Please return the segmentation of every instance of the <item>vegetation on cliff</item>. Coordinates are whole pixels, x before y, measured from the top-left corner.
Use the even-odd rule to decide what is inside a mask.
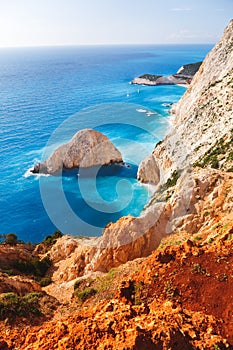
[[[218,169],[218,168],[226,171],[231,172],[233,171],[233,128],[228,135],[224,135],[224,137],[220,138],[210,150],[206,151],[204,155],[199,158],[193,165],[198,167],[198,166],[203,168],[209,166],[213,168]]]

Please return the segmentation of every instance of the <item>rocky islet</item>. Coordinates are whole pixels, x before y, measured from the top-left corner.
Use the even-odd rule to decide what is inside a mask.
[[[51,174],[55,174],[62,171],[63,169],[83,168],[106,165],[123,162],[121,153],[119,151],[105,135],[93,129],[84,129],[76,133],[69,142],[66,143],[57,148],[48,159],[34,166],[31,173]]]

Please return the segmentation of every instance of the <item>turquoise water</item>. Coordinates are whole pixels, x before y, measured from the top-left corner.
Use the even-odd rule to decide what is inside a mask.
[[[164,74],[173,74],[184,64],[202,60],[211,47],[207,44],[195,46],[142,46],[88,47],[11,49],[0,49],[0,135],[1,157],[0,198],[0,234],[14,232],[22,240],[37,242],[58,228],[64,233],[84,235],[99,235],[106,224],[128,214],[139,215],[150,195],[147,187],[138,183],[136,179],[137,165],[153,148],[155,143],[163,137],[168,125],[168,108],[164,104],[176,102],[186,89],[178,86],[140,87],[128,84],[134,77],[145,73]],[[121,151],[128,167],[116,166],[98,169],[79,174],[75,171],[64,173],[62,177],[50,177],[29,176],[29,170],[34,164],[48,156],[57,146],[66,141],[77,131],[86,127],[90,127],[105,133]]]

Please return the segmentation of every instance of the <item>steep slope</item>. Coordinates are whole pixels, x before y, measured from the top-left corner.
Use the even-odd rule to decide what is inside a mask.
[[[213,232],[214,238],[205,243],[201,240],[193,239],[177,246],[166,246],[169,242],[163,241],[165,247],[153,253],[150,257],[125,264],[106,275],[96,278],[87,278],[76,283],[76,293],[71,303],[64,304],[57,312],[54,319],[43,324],[31,327],[21,324],[0,323],[0,343],[1,349],[35,350],[39,349],[82,350],[106,349],[133,350],[151,350],[155,349],[164,350],[233,349],[232,305],[233,301],[232,290],[233,286],[232,271],[233,257],[232,253],[233,245],[232,234],[233,230],[232,215],[224,229],[215,228]]]
[[[195,162],[215,145],[217,141],[224,137],[229,137],[230,130],[233,128],[233,29],[233,19],[226,29],[222,38],[207,56],[187,91],[172,111],[174,113],[173,122],[173,129],[164,140],[156,146],[152,154],[147,157],[140,165],[137,178],[143,182],[149,182],[157,184],[159,181],[163,183],[168,179],[175,170],[182,169]]]
[[[59,290],[63,290],[64,294],[68,293],[69,298],[73,280],[78,277],[92,273],[107,272],[113,267],[117,267],[130,260],[147,256],[160,245],[161,239],[177,232],[187,232],[189,236],[206,231],[211,239],[213,233],[212,229],[217,222],[233,212],[233,175],[221,172],[217,170],[196,169],[188,175],[185,173],[179,178],[176,185],[156,194],[140,217],[136,218],[130,216],[122,218],[115,223],[110,223],[105,229],[101,237],[93,239],[76,239],[72,237],[65,236],[59,239],[48,254],[54,265],[53,274],[53,284],[47,287],[46,291],[54,296],[58,295],[59,299],[65,297],[58,294]]]

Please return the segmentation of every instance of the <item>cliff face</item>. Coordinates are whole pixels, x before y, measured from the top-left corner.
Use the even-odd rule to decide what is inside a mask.
[[[180,101],[173,107],[172,112],[174,113],[173,122],[173,128],[164,141],[158,144],[155,148],[152,154],[147,157],[141,164],[138,171],[138,179],[143,182],[149,182],[157,184],[160,180],[163,184],[176,169],[182,169],[196,161],[215,145],[217,141],[224,137],[228,137],[233,125],[233,22],[232,20],[226,29],[222,38],[207,56],[186,92]]]
[[[46,288],[46,292],[62,301],[71,299],[74,281],[79,277],[104,273],[111,269],[134,259],[148,256],[158,247],[162,239],[172,234],[180,232],[182,237],[190,237],[196,234],[204,237],[206,241],[211,240],[215,235],[213,229],[216,225],[220,227],[231,221],[230,216],[233,211],[233,190],[232,185],[233,175],[211,169],[196,169],[188,174],[182,174],[174,187],[169,188],[165,191],[157,193],[139,218],[130,216],[122,218],[115,223],[110,223],[105,229],[101,237],[89,239],[77,239],[72,237],[64,236],[57,241],[48,254],[53,263],[52,276],[53,283]]]

